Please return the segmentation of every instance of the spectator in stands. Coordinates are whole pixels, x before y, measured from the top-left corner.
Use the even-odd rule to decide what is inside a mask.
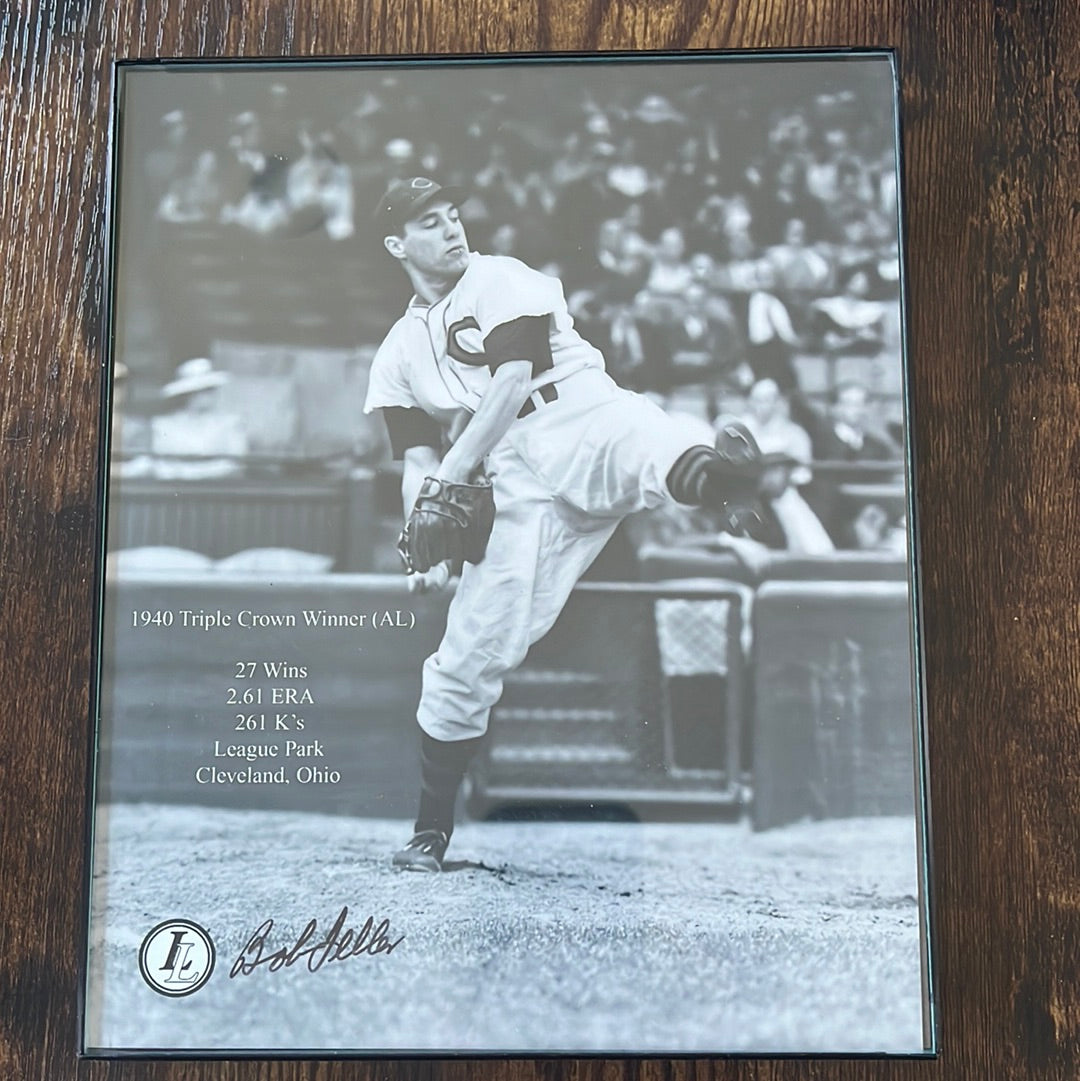
[[[686,118],[664,95],[653,93],[646,96],[628,117],[628,126],[633,135],[640,156],[651,164],[671,161],[676,158],[680,146],[683,142],[686,128]]]
[[[782,389],[789,391],[797,389],[798,381],[792,359],[800,341],[787,306],[776,292],[776,275],[768,260],[758,260],[755,265],[747,302],[747,339],[749,347],[747,359],[756,379],[772,378]]]
[[[588,177],[592,168],[587,154],[585,139],[580,131],[572,131],[563,141],[560,153],[552,163],[549,174],[549,187],[555,193],[566,186]],[[554,204],[549,209],[553,209]]]
[[[726,299],[709,291],[703,284],[693,280],[686,288],[681,309],[666,329],[670,354],[668,384],[672,386],[688,383],[702,383],[717,392],[743,390],[749,371],[743,360],[743,342],[730,305]]]
[[[190,173],[174,177],[158,206],[158,214],[161,219],[175,223],[188,223],[202,221],[216,215],[222,192],[217,177],[217,156],[211,149],[200,152]]]
[[[146,418],[132,414],[128,408],[128,388],[130,372],[125,364],[117,361],[113,370],[110,461],[110,471],[116,477],[139,477],[151,475],[152,469],[152,460],[148,453],[151,443],[150,425]]]
[[[727,236],[725,230],[727,218],[727,201],[723,195],[718,192],[710,192],[693,213],[688,233],[688,240],[693,249],[704,250],[718,254],[727,252]]]
[[[228,374],[215,369],[208,358],[200,357],[183,362],[177,369],[175,378],[162,388],[161,397],[171,411],[153,418],[151,430],[151,449],[154,456],[154,474],[163,479],[193,480],[236,476],[244,470],[243,456],[248,453],[248,438],[240,415],[222,409],[219,392],[228,380]]]
[[[760,257],[748,232],[737,232],[727,240],[731,260],[717,264],[712,275],[713,286],[728,298],[739,323],[742,337],[747,343],[746,359],[754,378],[773,378],[784,391],[797,389],[798,382],[792,359],[795,349],[801,343],[787,307],[776,291],[776,272],[768,260]]]
[[[723,245],[729,256],[728,261],[721,261],[716,264],[713,275],[713,282],[716,287],[726,292],[750,294],[758,286],[761,279],[763,261],[758,257],[756,246],[748,233],[740,233],[726,239]]]
[[[324,227],[331,238],[336,240],[345,239],[354,233],[352,177],[348,167],[341,163],[332,145],[333,137],[328,131],[315,138],[302,130],[300,137],[303,152],[299,158],[289,166],[286,182],[286,196],[290,217],[295,221],[308,212],[314,212],[316,221]]]
[[[725,201],[724,226],[724,233],[730,240],[741,239],[749,239],[752,234],[755,220],[751,200],[742,189],[731,194]]]
[[[491,254],[521,258],[521,253],[519,249],[519,229],[515,224],[508,222],[500,225],[493,231],[486,248]]]
[[[795,484],[803,484],[810,479],[807,467],[813,457],[810,435],[790,418],[790,404],[774,379],[766,378],[755,381],[747,397],[747,412],[740,418],[754,436],[763,454],[781,454],[800,466],[793,478]]]
[[[603,139],[596,139],[588,144],[585,169],[558,189],[552,214],[558,221],[564,235],[581,239],[581,256],[566,265],[564,282],[569,289],[587,287],[591,284],[590,277],[594,272],[594,244],[598,237],[599,223],[621,218],[628,212],[628,202],[609,187],[606,177],[607,168],[616,151],[613,144]]]
[[[846,155],[837,164],[837,195],[827,208],[827,214],[837,236],[845,238],[850,242],[863,243],[869,246],[887,238],[892,231],[892,227],[878,208],[880,202],[879,189],[874,177],[866,162],[856,155]]]
[[[869,299],[870,279],[867,269],[859,268],[848,277],[838,295],[818,298],[810,303],[811,322],[825,349],[834,353],[875,356],[881,351],[890,332],[888,327],[890,315],[898,318],[899,306],[895,299],[883,300]]]
[[[685,291],[692,280],[690,266],[684,261],[685,245],[681,231],[675,226],[663,231],[653,252],[645,284],[634,300],[634,312],[638,320],[656,329],[655,338],[662,338],[662,328],[675,320],[682,311]]]
[[[810,223],[815,233],[823,216],[820,207],[809,194],[806,187],[806,154],[789,152],[768,163],[762,169],[752,166],[745,171],[754,215],[759,221],[779,224],[793,218]]]
[[[847,132],[840,126],[834,125],[818,133],[811,146],[811,155],[806,172],[806,187],[811,196],[826,206],[835,205],[840,197],[841,183],[840,179],[841,163],[849,158]]]
[[[775,155],[796,154],[805,153],[811,134],[811,129],[804,112],[799,109],[780,114],[771,126],[768,137],[769,148]]]
[[[261,233],[296,227],[296,217],[324,207],[329,235],[349,235],[352,214],[335,217],[326,203],[336,184],[344,208],[347,185],[382,190],[392,176],[449,171],[473,193],[467,213],[489,248],[542,266],[557,250],[569,302],[583,332],[606,352],[614,376],[625,385],[668,392],[682,385],[734,386],[740,399],[756,379],[764,398],[786,396],[817,445],[850,460],[899,455],[896,441],[832,416],[804,419],[794,363],[795,351],[899,355],[898,259],[895,242],[895,166],[891,127],[882,116],[858,128],[860,111],[835,96],[808,94],[795,105],[733,95],[721,111],[707,81],[673,93],[669,85],[634,92],[600,88],[537,118],[534,100],[513,85],[478,91],[466,100],[442,103],[408,92],[401,79],[389,74],[362,94],[314,109],[278,82],[262,98],[221,105],[216,146],[188,136],[188,119],[177,109],[162,117],[162,144],[146,160],[148,214],[152,216],[176,178],[183,178],[161,212],[200,233],[199,208],[230,205],[223,215]],[[333,259],[349,258],[348,289],[364,295],[356,316],[358,327],[375,327],[386,309],[379,275],[341,244]],[[641,290],[661,311],[658,346],[633,305]],[[821,512],[838,539],[852,513],[847,505],[835,520]],[[775,448],[803,461],[803,452],[779,437]],[[335,144],[306,136],[324,129],[337,132]],[[218,184],[220,197],[199,193],[208,177]],[[762,418],[763,428],[782,428],[781,420]],[[574,244],[552,243],[555,236],[574,236]]]
[[[160,202],[174,181],[191,163],[193,155],[188,143],[189,126],[183,110],[172,109],[161,117],[162,140],[155,148],[148,152],[144,160],[144,171],[155,206],[160,206]]]
[[[634,299],[644,284],[649,271],[651,248],[637,230],[641,214],[632,203],[623,216],[606,220],[599,227],[595,259],[586,286],[576,289],[568,295],[568,307],[584,336],[603,350],[608,360],[612,375],[621,385],[634,389],[646,389],[647,381],[644,377],[645,351],[632,308]]]
[[[900,460],[903,450],[883,431],[874,430],[871,420],[868,389],[858,382],[848,381],[838,384],[835,390],[828,417],[821,419],[812,437],[815,459],[838,461],[879,460]]]
[[[221,223],[235,224],[258,233],[270,233],[284,226],[288,222],[289,211],[286,193],[288,162],[284,154],[266,151],[264,142],[262,122],[257,114],[250,110],[237,114],[232,120],[233,131],[229,138],[229,147],[233,154],[236,177],[234,184],[235,201],[226,201],[220,212]]]
[[[620,217],[604,221],[598,230],[597,261],[603,269],[623,282],[624,288],[617,290],[621,298],[629,300],[645,285],[651,272],[654,249],[641,234],[642,215],[640,205],[633,202]]]
[[[683,137],[673,157],[657,159],[669,163],[664,165],[662,181],[662,195],[666,211],[677,220],[682,220],[703,203],[713,178],[702,169],[702,140],[695,136]]]
[[[782,242],[767,249],[766,258],[774,269],[778,287],[791,294],[802,296],[812,293],[820,294],[829,282],[831,267],[823,254],[806,243],[806,223],[800,218],[792,218],[786,223]]]
[[[640,334],[645,362],[649,370],[646,388],[666,392],[675,380],[674,370],[676,353],[687,354],[681,359],[698,371],[690,373],[690,378],[704,378],[719,357],[720,341],[712,341],[720,332],[719,320],[715,326],[708,309],[708,295],[703,285],[695,283],[692,270],[685,258],[685,243],[681,228],[670,227],[661,232],[644,287],[634,299],[632,312]]]
[[[416,153],[414,143],[406,137],[396,136],[387,141],[383,149],[385,161],[385,173],[392,178],[401,176],[415,169],[416,163]]]
[[[775,550],[801,556],[820,556],[830,554],[836,549],[823,524],[799,492],[794,480],[799,470],[806,468],[783,452],[764,455],[766,466],[759,484],[762,512],[762,522],[754,531],[755,537],[717,534],[716,543],[722,548],[731,551],[755,574],[764,574]]]
[[[657,182],[650,170],[639,154],[635,139],[626,137],[617,149],[615,161],[608,167],[606,175],[607,184],[612,190],[630,200],[641,200],[649,194]]]
[[[848,541],[851,547],[858,550],[889,552],[899,556],[905,556],[907,551],[907,533],[903,520],[896,523],[891,523],[888,514],[878,503],[869,503],[862,508],[850,524]]]
[[[483,201],[490,219],[495,222],[502,222],[516,219],[527,204],[528,194],[525,186],[517,175],[508,157],[505,144],[497,141],[491,143],[488,153],[488,161],[474,174],[470,188],[471,194]]]
[[[649,294],[659,297],[680,297],[693,280],[691,268],[684,258],[686,247],[682,231],[677,227],[669,227],[661,233],[653,255],[653,259],[645,289]]]
[[[707,252],[700,251],[691,256],[689,263],[692,281],[709,289],[713,286],[715,271],[715,259]]]

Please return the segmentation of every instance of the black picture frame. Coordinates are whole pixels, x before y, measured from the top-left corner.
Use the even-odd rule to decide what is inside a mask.
[[[117,71],[121,85],[126,73],[167,73],[172,78],[187,81],[187,85],[205,92],[205,80],[198,77],[216,74],[237,74],[243,71],[245,75],[263,73],[268,75],[272,72],[297,73],[301,71],[342,72],[357,70],[402,73],[415,73],[421,71],[489,71],[498,67],[503,72],[513,73],[528,70],[537,70],[546,65],[572,65],[574,71],[597,70],[601,67],[611,70],[611,65],[623,64],[635,71],[655,71],[664,64],[674,69],[685,71],[690,64],[703,65],[702,70],[712,64],[711,71],[718,65],[753,64],[769,64],[779,66],[790,64],[833,61],[839,64],[875,60],[888,67],[888,91],[896,110],[898,105],[895,95],[896,85],[894,56],[886,50],[807,51],[803,50],[794,50],[790,52],[761,54],[704,54],[688,57],[660,54],[647,57],[620,55],[601,58],[593,55],[583,55],[571,57],[561,57],[557,60],[534,57],[515,57],[481,62],[478,58],[473,58],[390,60],[369,61],[366,65],[343,60],[320,62],[293,63],[225,62],[175,62],[147,64],[123,64],[118,66]],[[917,630],[918,590],[917,528],[914,514],[915,502],[911,481],[913,465],[910,435],[910,400],[907,387],[907,361],[901,353],[896,358],[898,366],[891,376],[897,380],[899,388],[897,400],[905,407],[899,421],[904,441],[904,458],[900,461],[899,470],[908,482],[901,484],[899,491],[891,490],[889,497],[896,501],[901,515],[907,515],[908,523],[906,553],[899,558],[902,574],[900,578],[893,577],[892,581],[902,581],[902,604],[906,620],[903,645],[912,644],[910,679],[907,683],[910,706],[909,710],[911,746],[910,754],[907,760],[909,767],[908,778],[916,777],[911,792],[913,798],[911,820],[912,825],[920,834],[920,849],[911,866],[918,882],[918,897],[912,900],[921,929],[922,958],[920,975],[921,1003],[924,1013],[920,1026],[923,1045],[917,1049],[912,1048],[907,1052],[914,1055],[932,1055],[935,1049],[934,1036],[935,1029],[932,1012],[932,997],[929,992],[932,982],[928,943],[929,939],[930,908],[928,898],[927,865],[924,833],[927,823],[927,810],[925,800],[925,757],[925,738],[921,690],[921,667],[919,659]],[[136,1049],[131,1047],[95,1046],[87,1049],[90,1053],[125,1054],[135,1053],[150,1054],[218,1055],[223,1053],[235,1057],[254,1056],[261,1057],[268,1054],[298,1055],[308,1057],[331,1053],[335,1055],[346,1054],[358,1054],[367,1056],[426,1054],[472,1054],[521,1055],[554,1054],[569,1055],[618,1053],[623,1054],[745,1054],[771,1056],[803,1053],[826,1054],[858,1054],[875,1053],[863,1047],[838,1047],[834,1049],[821,1046],[791,1047],[779,1046],[752,1046],[744,1047],[728,1046],[721,1043],[708,1046],[684,1046],[644,1045],[640,1047],[614,1046],[579,1046],[575,1045],[552,1047],[546,1047],[529,1044],[520,1047],[511,1045],[487,1047],[474,1045],[428,1047],[416,1045],[401,1047],[372,1046],[356,1048],[318,1045],[275,1047],[263,1046],[247,1047],[239,1046],[179,1047],[168,1045],[149,1046]],[[134,472],[125,478],[117,475],[114,467],[117,462],[125,459],[120,452],[125,449],[124,437],[115,436],[106,461],[108,467],[102,470],[102,475],[106,480],[104,495],[108,512],[104,552],[111,551],[118,547],[114,540],[119,534],[111,531],[118,529],[127,508],[135,506],[140,499],[152,504],[156,494],[160,503],[177,505],[175,486],[193,483],[201,486],[201,495],[206,496],[208,505],[216,500],[219,506],[237,498],[235,487],[229,488],[235,483],[236,473],[228,468],[223,468],[218,460],[227,460],[226,465],[235,464],[235,459],[245,456],[276,472],[271,473],[269,484],[260,486],[282,493],[281,471],[297,464],[288,460],[288,455],[277,454],[251,455],[245,450],[243,455],[232,454],[212,455],[202,454],[194,456],[197,460],[194,464],[199,467],[210,465],[212,469],[224,469],[216,475],[205,473],[199,476],[181,469],[170,476],[168,472],[154,471],[155,465],[170,458],[170,454],[151,447],[150,472],[141,476]],[[798,798],[784,798],[782,783],[779,795],[774,796],[766,811],[755,810],[755,825],[762,827],[782,823],[815,812],[832,815],[844,801],[832,802],[825,800],[824,804],[807,806],[805,792]],[[124,364],[123,356],[134,355],[134,351],[125,354],[123,345],[124,331],[123,314],[117,314],[117,309],[123,310],[126,305],[129,312],[138,307],[129,299],[118,302],[115,289],[139,283],[129,275],[127,279],[123,278],[126,258],[129,266],[138,262],[129,251],[126,255],[114,232],[114,250],[117,254],[114,267],[112,300],[113,304],[113,318],[111,339],[114,343],[114,360]],[[753,733],[755,753],[759,756],[770,755],[770,760],[779,775],[790,778],[792,769],[797,763],[785,762],[784,735],[783,731],[775,731],[771,737],[762,725]],[[695,588],[682,585],[659,590],[646,587],[622,591],[632,596],[646,596],[650,605],[659,604],[675,605],[703,603],[700,598],[706,594]],[[357,511],[351,500],[355,494],[350,495],[346,484],[346,494],[330,497],[331,505],[336,501],[339,508],[338,515],[332,528],[341,529],[341,521],[345,522],[347,527],[367,528],[368,517]],[[896,264],[899,277],[895,297],[887,302],[895,308],[898,329],[903,337],[904,325],[902,291],[899,287],[902,276],[902,228],[898,205],[898,212],[892,234],[897,248]],[[335,559],[344,560],[370,558],[374,552],[375,542],[366,537],[359,541],[351,536],[344,542],[341,552],[335,554]],[[115,661],[121,655],[117,643],[117,627],[115,614],[111,624],[106,623],[101,629],[103,636],[98,661],[107,665],[111,657]],[[123,222],[124,178],[125,169],[130,173],[130,166],[125,164],[125,139],[118,139],[115,160],[118,166],[114,174],[114,184],[119,184],[118,217],[113,220]],[[210,588],[207,577],[212,572],[207,563],[192,572],[190,566],[186,572],[173,567],[173,572],[182,581],[186,579],[198,589]],[[891,125],[887,125],[893,151],[894,177],[899,192],[900,156],[898,111],[894,111]],[[116,432],[114,425],[116,417],[123,419],[124,411],[115,405],[116,376],[114,367],[113,384],[113,394],[106,397],[105,414],[102,430]],[[98,692],[95,709],[95,718],[99,723],[107,718],[112,705],[109,695],[115,693],[115,687],[105,682],[106,694],[105,707],[101,696],[102,678],[99,670]],[[99,765],[105,757],[111,755],[114,746],[112,733],[106,729],[98,728],[94,738]],[[158,576],[161,572],[159,567],[151,571],[151,578],[145,585],[148,591],[145,595],[166,597],[172,587]],[[730,803],[742,798],[740,791],[741,777],[736,777],[730,765],[724,783],[726,797]],[[595,586],[585,586],[583,592],[588,599],[582,607],[586,608],[599,603],[612,592],[599,584]],[[159,610],[173,613],[190,612],[192,621],[185,629],[215,629],[212,625],[208,628],[194,615],[195,609],[183,607],[171,600],[169,606]],[[247,374],[270,370],[278,362],[273,358],[267,360],[265,347],[261,356],[252,362],[248,357]],[[298,490],[303,484],[290,486],[287,482],[284,490],[287,496],[285,500],[277,499],[277,502],[286,502],[294,506],[307,496],[312,496],[312,491],[302,492]],[[292,233],[288,226],[283,227],[273,226],[267,232],[271,239],[296,240],[298,235],[308,235]],[[283,571],[281,567],[264,565],[261,570],[249,568],[247,573],[275,577],[283,573],[294,573],[296,569]],[[695,563],[690,561],[690,568],[697,573],[716,573],[716,566],[709,567],[707,559]],[[181,517],[166,524],[164,528],[174,533],[181,528],[185,501],[182,497],[179,501]],[[135,241],[133,250],[137,254],[141,247],[145,256],[151,253],[150,242],[144,237]],[[655,567],[663,564],[664,558],[671,558],[669,553],[657,552],[650,549],[649,556],[654,562],[650,565]],[[739,743],[739,735],[733,728],[727,734],[729,754]],[[856,570],[847,569],[845,573],[872,575],[873,571],[864,566],[859,560],[855,560]],[[806,568],[796,566],[799,560],[793,560],[785,572],[794,577],[800,573],[807,574]],[[145,791],[136,787],[126,791],[127,798],[139,800],[147,797]],[[675,736],[670,722],[665,729],[666,746],[670,752]],[[166,481],[166,486],[173,485],[173,491],[153,493],[156,481]],[[109,573],[107,563],[103,560],[101,565],[103,585],[108,589]],[[733,598],[725,610],[724,619],[734,620],[735,606]],[[167,663],[180,666],[173,651],[175,646],[168,645],[165,652],[170,655]],[[135,574],[132,580],[138,588],[141,571],[120,571],[121,577],[126,574]],[[866,488],[867,478],[861,475],[855,482],[847,481],[848,487],[857,488],[860,482]],[[661,710],[671,718],[671,700],[669,695],[665,700]],[[851,806],[857,809],[865,809],[866,803],[858,803],[860,797],[849,794],[847,798],[856,800]],[[850,658],[835,662],[842,668],[857,663]],[[738,680],[732,680],[727,692],[736,696]],[[243,497],[257,501],[260,494],[245,490]],[[244,366],[244,358],[237,353],[233,360],[242,370]],[[205,378],[214,372],[214,361],[210,360],[210,367],[201,373]],[[144,627],[132,626],[133,631],[149,631],[153,625],[148,623]],[[238,596],[246,592],[252,582],[236,586],[240,592]],[[315,228],[326,229],[328,219],[324,218]],[[310,565],[303,568],[300,573],[307,576],[312,570]],[[119,603],[113,596],[112,609],[117,612]],[[828,679],[830,672],[834,677],[839,669],[834,668],[825,672]],[[781,624],[790,616],[790,598],[789,609],[785,611]],[[159,201],[154,212],[160,216],[162,205]],[[340,454],[339,447],[325,457],[333,458],[335,453]],[[356,477],[350,473],[349,484],[356,484]],[[317,459],[318,454],[304,459],[305,463]],[[186,378],[198,378],[200,373],[190,373]],[[641,647],[656,652],[657,645]],[[184,373],[178,373],[175,382],[185,378]],[[867,586],[866,595],[873,595],[875,591]],[[166,263],[172,260],[173,256],[167,255],[163,257]],[[142,674],[146,671],[141,662],[138,668]],[[377,478],[368,478],[373,486],[377,483]],[[119,109],[118,118],[123,118],[124,109]],[[103,609],[108,620],[109,605]],[[171,224],[190,224],[190,222],[176,221]],[[115,783],[115,778],[109,775],[109,784]],[[879,481],[883,478],[875,475],[871,480]],[[895,649],[896,638],[889,640]],[[878,483],[880,489],[891,485]],[[249,485],[249,488],[260,488],[259,484]],[[898,472],[895,463],[891,474]],[[882,476],[889,475],[883,466]],[[154,611],[147,608],[132,611]],[[139,828],[145,827],[145,822],[139,822]],[[232,588],[227,582],[225,592]],[[364,588],[371,588],[371,583],[366,583]],[[860,592],[856,587],[849,587],[855,592]],[[144,490],[140,491],[140,481],[146,481],[141,486]],[[874,560],[864,561],[873,566]],[[213,482],[220,482],[215,490]],[[158,930],[148,925],[147,930]],[[816,695],[822,693],[819,685]],[[130,763],[127,772],[133,772]],[[184,458],[182,453],[173,457]],[[219,593],[216,584],[213,592]],[[868,797],[864,794],[861,798],[865,801]],[[888,572],[895,573],[895,566]],[[125,364],[131,374],[131,366]],[[796,601],[795,608],[799,607],[800,602]],[[714,597],[709,593],[710,603]],[[219,555],[218,560],[227,558]],[[109,832],[110,826],[102,832]],[[98,772],[99,783],[102,775]],[[592,633],[597,633],[594,626]],[[120,785],[117,790],[124,790]],[[550,792],[545,798],[550,799]],[[188,488],[189,493],[195,490]],[[849,770],[855,767],[848,765]],[[895,483],[890,487],[895,489]],[[115,742],[117,748],[121,745]]]

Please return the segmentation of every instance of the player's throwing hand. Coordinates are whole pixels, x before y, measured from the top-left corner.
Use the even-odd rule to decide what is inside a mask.
[[[451,576],[448,562],[444,561],[435,565],[425,572],[416,572],[408,574],[406,580],[408,591],[413,594],[421,594],[429,592],[437,592],[446,588]]]

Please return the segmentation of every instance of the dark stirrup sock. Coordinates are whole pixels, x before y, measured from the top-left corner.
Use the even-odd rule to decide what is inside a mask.
[[[705,445],[697,445],[686,450],[677,460],[666,477],[666,484],[673,497],[678,503],[701,506],[713,506],[723,502],[720,482],[725,478],[730,478],[733,470],[717,451]]]
[[[702,485],[705,479],[705,467],[721,455],[704,444],[700,446],[691,446],[690,451],[683,451],[669,471],[666,479],[667,489],[677,502],[698,506],[702,504]]]
[[[454,828],[454,807],[458,791],[469,764],[482,742],[483,737],[451,742],[437,740],[421,731],[421,791],[418,815],[415,825],[415,832],[433,829],[440,830],[449,838]]]

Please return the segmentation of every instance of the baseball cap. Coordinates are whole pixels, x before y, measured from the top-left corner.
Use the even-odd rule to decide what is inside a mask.
[[[384,193],[375,209],[373,217],[378,224],[393,229],[399,229],[408,221],[418,216],[427,204],[438,198],[456,205],[468,195],[463,188],[451,185],[442,186],[430,178],[418,176],[393,181]]]

